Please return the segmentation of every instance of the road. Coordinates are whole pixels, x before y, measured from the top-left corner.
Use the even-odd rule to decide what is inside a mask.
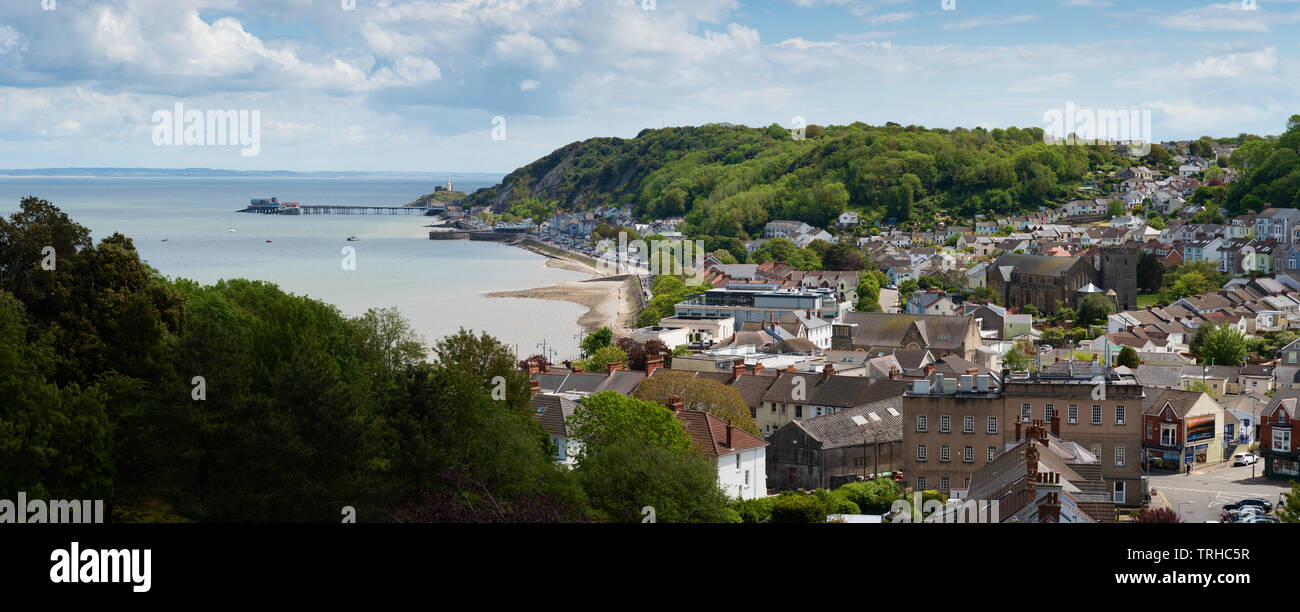
[[[1180,502],[1193,502],[1182,506],[1182,518],[1185,523],[1199,523],[1209,520],[1218,520],[1223,504],[1249,497],[1260,497],[1270,500],[1276,507],[1281,492],[1290,490],[1285,483],[1263,478],[1263,461],[1255,465],[1257,478],[1251,479],[1251,466],[1229,467],[1206,473],[1155,475],[1150,476],[1150,486],[1161,493],[1177,513]]]
[[[890,313],[894,313],[899,312],[898,305],[898,291],[895,289],[881,288],[878,300],[883,312]]]

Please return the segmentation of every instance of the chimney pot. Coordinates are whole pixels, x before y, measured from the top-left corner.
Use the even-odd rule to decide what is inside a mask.
[[[537,394],[540,390],[540,382],[535,379],[530,379],[529,383],[530,385],[530,397]]]
[[[671,396],[668,401],[668,406],[671,412],[675,414],[682,410],[684,406],[684,399],[680,396]]]
[[[726,428],[726,444],[727,448],[733,448],[732,437],[733,426],[731,420],[728,420]]]
[[[826,380],[832,375],[834,374],[834,368],[833,364],[825,364],[822,373],[822,380]]]

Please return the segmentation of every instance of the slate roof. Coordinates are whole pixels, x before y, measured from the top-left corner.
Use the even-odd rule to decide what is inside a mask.
[[[876,443],[899,442],[903,439],[903,399],[900,395],[833,413],[792,422],[791,426],[799,427],[815,439],[821,442],[823,449],[838,448],[864,445],[864,441],[872,441]],[[853,416],[862,416],[866,421],[866,425],[860,426],[853,421]]]
[[[1182,388],[1181,380],[1182,366],[1169,366],[1139,365],[1136,375],[1140,383],[1146,387],[1171,388]]]
[[[1031,255],[1009,253],[1001,256],[992,264],[999,268],[1014,267],[1018,273],[1046,276],[1062,276],[1081,258],[1077,257],[1066,257]]]
[[[902,314],[875,312],[847,312],[844,318],[844,324],[857,324],[853,331],[853,345],[861,347],[903,347],[903,339],[912,326],[917,328],[924,342],[924,348],[956,349],[964,343],[967,327],[973,324],[973,319],[961,316]]]
[[[1184,418],[1187,413],[1197,402],[1203,396],[1202,392],[1167,389],[1152,397],[1146,398],[1143,403],[1143,414],[1158,415],[1167,403],[1179,418]]]
[[[576,402],[561,396],[542,393],[538,393],[531,398],[530,407],[533,411],[532,415],[550,435],[567,438],[568,434],[565,420],[572,415],[576,406]]]
[[[902,380],[873,380],[868,377],[833,375],[825,379],[819,374],[792,372],[781,372],[774,383],[768,388],[761,400],[768,402],[785,403],[797,402],[811,405],[847,408],[862,405],[890,397],[901,397],[910,383]],[[802,401],[794,400],[795,382],[799,378],[803,379],[803,391],[807,400]]]
[[[596,392],[610,390],[615,391],[624,396],[630,396],[639,384],[645,377],[645,373],[641,371],[620,370],[616,370],[597,386]]]

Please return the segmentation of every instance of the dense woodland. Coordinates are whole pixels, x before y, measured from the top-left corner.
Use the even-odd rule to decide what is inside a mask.
[[[634,139],[596,138],[570,144],[507,175],[500,185],[475,192],[464,201],[467,206],[491,206],[495,212],[580,211],[603,205],[632,205],[642,220],[684,215],[686,236],[720,241],[759,237],[766,222],[776,219],[800,220],[821,228],[830,225],[841,211],[857,210],[865,223],[891,219],[932,224],[937,210],[967,221],[975,215],[1025,212],[1086,196],[1078,188],[1113,171],[1140,163],[1176,172],[1171,155],[1156,145],[1145,158],[1118,157],[1109,146],[1045,145],[1042,129],[932,129],[892,124],[877,126],[856,123],[845,126],[808,126],[802,140],[778,125],[758,128],[720,124],[644,130]],[[1300,207],[1300,115],[1292,116],[1281,136],[1204,137],[1192,142],[1191,152],[1213,158],[1209,142],[1241,145],[1227,165],[1247,175],[1231,185],[1206,187],[1192,202],[1213,207],[1210,216],[1262,209],[1266,205]]]
[[[500,186],[477,191],[465,202],[469,205],[493,205],[497,211],[534,199],[557,203],[561,210],[585,210],[601,205],[633,205],[644,219],[683,215],[689,223],[690,233],[741,238],[759,234],[764,224],[771,219],[794,219],[825,227],[843,210],[860,210],[869,221],[893,217],[902,221],[942,207],[965,217],[980,213],[1028,210],[1069,197],[1094,169],[1125,167],[1130,161],[1115,156],[1106,146],[1045,146],[1041,129],[927,129],[922,127],[855,123],[847,126],[809,126],[801,140],[777,124],[763,129],[719,124],[642,131],[635,139],[599,138],[573,143],[508,175]]]

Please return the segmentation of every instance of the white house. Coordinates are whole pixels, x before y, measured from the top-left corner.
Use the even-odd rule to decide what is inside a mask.
[[[670,408],[685,424],[687,435],[706,456],[716,458],[718,485],[732,498],[753,499],[767,496],[766,471],[766,453],[767,442],[706,412],[686,410],[680,397],[670,398]]]
[[[582,447],[581,442],[571,437],[565,421],[573,414],[576,404],[573,400],[559,395],[538,393],[529,400],[533,418],[539,422],[549,435],[555,450],[554,461],[572,468]]]

